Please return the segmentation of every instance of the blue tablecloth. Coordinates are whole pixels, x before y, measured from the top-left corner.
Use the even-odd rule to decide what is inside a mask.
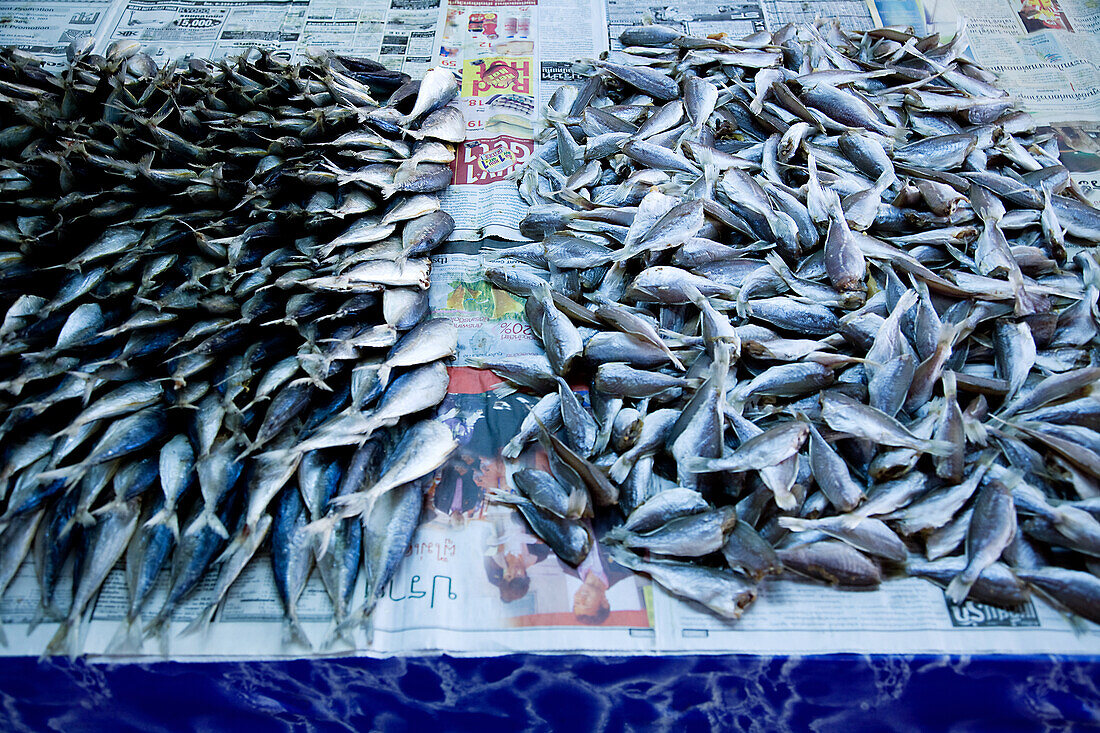
[[[1100,727],[1099,657],[1001,657],[865,656],[767,657],[747,656],[617,657],[511,655],[492,658],[419,657],[386,659],[339,659],[257,662],[104,665],[19,658],[0,659],[0,729],[67,731],[293,730],[322,729],[407,731],[444,730],[576,730],[773,731],[1057,731]]]

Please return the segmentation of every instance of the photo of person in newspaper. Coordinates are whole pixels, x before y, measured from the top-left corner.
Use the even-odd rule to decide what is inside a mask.
[[[581,623],[588,625],[601,625],[610,617],[611,609],[607,594],[613,585],[633,576],[632,572],[616,564],[608,558],[601,544],[596,543],[583,562],[575,569],[564,565],[564,573],[579,578],[582,584],[573,592],[573,617]]]
[[[433,504],[437,511],[457,521],[461,521],[475,511],[481,503],[484,492],[475,477],[478,461],[478,457],[465,448],[460,448],[444,467],[434,493]]]
[[[1056,0],[1021,0],[1021,8],[1019,15],[1028,33],[1046,29],[1073,32],[1072,26]]]
[[[498,516],[495,523],[498,534],[496,539],[497,547],[496,552],[486,557],[485,562],[486,577],[490,583],[498,588],[500,600],[505,603],[513,603],[525,597],[530,589],[531,582],[528,570],[537,563],[544,561],[550,556],[550,549],[540,540],[531,534],[521,518],[515,513],[510,513],[504,516]]]
[[[495,556],[487,558],[486,567],[490,575],[497,573],[488,563],[511,562],[513,580],[507,590],[502,586],[501,597],[505,602],[503,612],[507,623],[514,627],[602,626],[650,628],[643,590],[644,580],[610,560],[598,542],[594,542],[586,558],[575,568],[562,562],[524,526],[523,531],[526,537],[519,535],[506,542],[502,561]],[[508,553],[515,555],[513,559],[507,560]]]
[[[470,519],[481,514],[484,508],[484,498],[487,490],[507,487],[504,469],[497,447],[502,441],[501,436],[513,434],[525,412],[519,408],[503,410],[490,408],[498,400],[492,393],[476,392],[468,394],[449,394],[441,407],[441,418],[452,430],[459,442],[459,447],[437,474],[437,479],[431,491],[431,505],[438,519],[452,525],[461,525]]]

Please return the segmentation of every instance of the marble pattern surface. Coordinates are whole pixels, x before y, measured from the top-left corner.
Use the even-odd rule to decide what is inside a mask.
[[[964,657],[836,655],[811,657],[717,656],[623,657],[511,655],[486,658],[422,657],[113,665],[25,658],[0,659],[0,729],[11,731],[347,730],[424,731],[430,725],[450,731],[548,731],[565,729],[612,731],[654,730],[686,733],[719,729],[745,731],[1065,731],[1100,727],[1100,657]]]

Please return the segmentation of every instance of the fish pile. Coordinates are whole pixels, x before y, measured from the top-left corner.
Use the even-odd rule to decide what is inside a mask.
[[[166,631],[175,611],[205,576],[216,574],[214,596],[191,628],[205,629],[238,574],[265,548],[288,619],[288,638],[308,644],[296,617],[297,599],[315,566],[331,599],[340,636],[364,620],[407,548],[421,507],[421,477],[430,476],[456,446],[449,427],[428,415],[442,400],[450,383],[444,361],[456,352],[457,334],[450,321],[428,318],[429,254],[454,229],[437,196],[450,183],[455,141],[463,139],[462,115],[447,104],[458,91],[452,73],[435,69],[419,83],[372,64],[329,56],[289,65],[262,51],[218,62],[194,59],[159,67],[134,44],[113,45],[104,56],[74,45],[68,66],[56,76],[18,49],[0,50],[0,313],[0,503],[0,593],[26,557],[31,554],[41,593],[39,618],[61,621],[46,654],[77,650],[80,626],[111,569],[124,557],[129,612],[112,648],[137,650],[146,636]],[[71,559],[72,603],[60,608],[58,586]],[[169,588],[160,609],[146,607],[162,572]],[[366,576],[367,602],[352,611],[352,591],[361,572]]]
[[[733,39],[690,37],[673,28],[645,24],[622,33],[623,50],[575,66],[585,81],[559,88],[548,104],[544,134],[518,181],[531,208],[520,228],[533,242],[483,254],[486,279],[526,300],[525,313],[544,355],[480,361],[504,379],[539,396],[503,455],[512,460],[537,440],[549,459],[549,472],[520,467],[496,501],[513,504],[563,561],[576,565],[591,551],[593,526],[614,525],[601,539],[614,560],[726,618],[739,618],[771,575],[867,589],[890,577],[921,577],[943,585],[950,600],[1015,606],[1035,592],[1071,612],[1100,623],[1100,361],[1098,321],[1100,214],[1073,186],[1054,140],[994,85],[994,76],[963,55],[964,33],[945,44],[891,27],[846,34],[831,20]]]

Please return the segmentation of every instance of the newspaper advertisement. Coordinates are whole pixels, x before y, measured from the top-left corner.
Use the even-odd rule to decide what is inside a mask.
[[[458,147],[453,185],[443,196],[443,204],[457,221],[452,240],[478,241],[486,237],[522,240],[518,226],[527,209],[512,174],[523,167],[534,149],[539,112],[557,85],[574,79],[571,62],[579,57],[594,58],[606,48],[602,5],[574,0],[554,0],[538,3],[527,0],[448,0],[438,56],[439,66],[451,69],[461,77],[462,89],[458,103],[467,121],[467,141]]]

